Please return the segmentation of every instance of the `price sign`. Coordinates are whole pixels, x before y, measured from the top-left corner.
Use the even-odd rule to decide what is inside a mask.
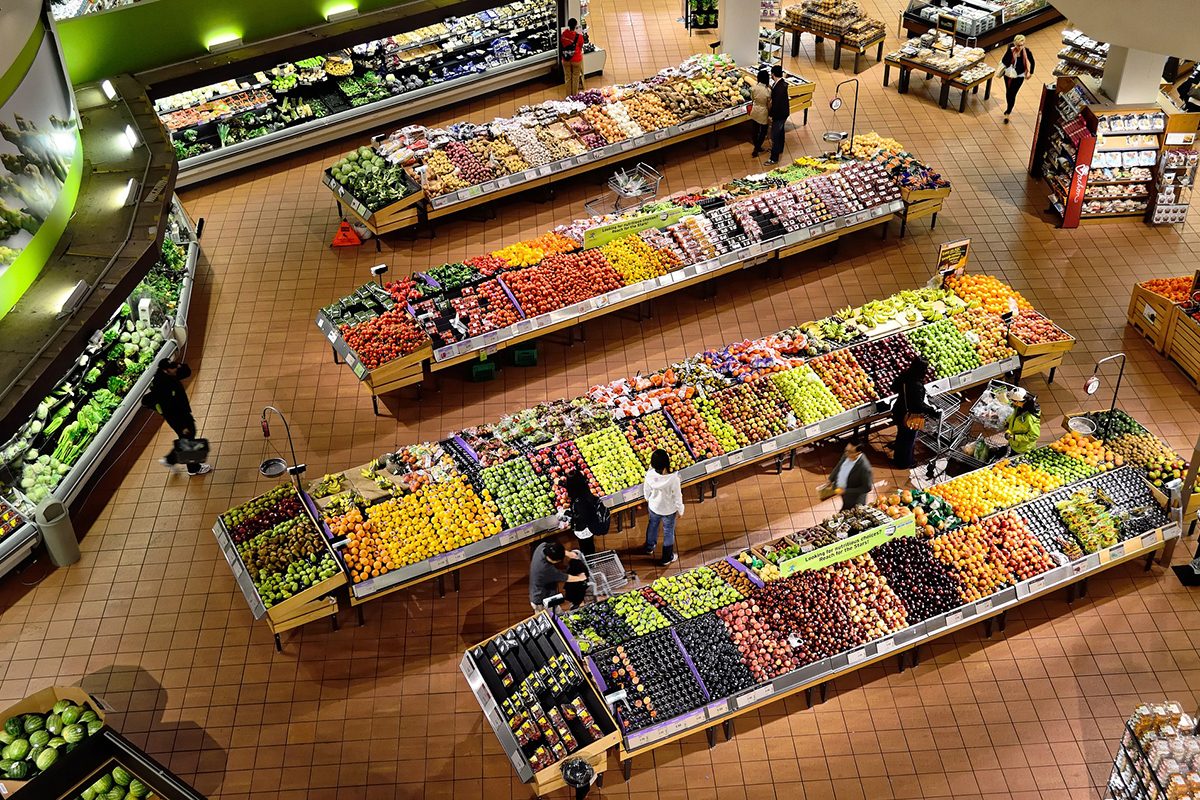
[[[499,178],[497,182],[498,187],[502,189],[510,187],[512,184],[512,179],[508,176],[504,176]]]
[[[897,645],[893,637],[887,637],[887,638],[879,640],[876,645],[876,651],[879,656],[893,651],[896,649]]]
[[[818,423],[817,425],[811,425],[805,428],[804,435],[806,439],[813,439],[818,437],[821,432],[821,427]]]
[[[728,700],[722,700],[708,705],[705,710],[707,719],[712,720],[729,712],[729,704]]]
[[[762,448],[763,454],[774,450],[778,448],[778,439],[771,439],[765,440],[762,444]]]
[[[975,610],[976,614],[986,613],[986,612],[991,610],[993,606],[993,602],[990,598],[978,601],[975,605]]]
[[[1041,591],[1045,586],[1046,581],[1044,577],[1038,577],[1017,585],[1017,590],[1018,596],[1023,598]]]
[[[634,141],[628,140],[622,142],[619,149],[623,152],[633,149],[636,145]]]
[[[729,454],[727,458],[728,464],[731,466],[738,464],[742,462],[744,457],[744,453],[740,451],[733,453]]]
[[[956,625],[962,622],[965,614],[960,610],[947,614],[945,620],[946,627]]]
[[[327,338],[331,344],[335,342],[337,338],[337,332],[332,330],[328,333]]]
[[[721,459],[715,459],[706,465],[706,474],[711,474],[722,469],[723,465]]]
[[[519,535],[517,531],[513,530],[508,530],[498,534],[498,539],[502,547],[510,545],[518,541]]]
[[[773,686],[769,684],[735,697],[733,701],[735,708],[740,709],[745,708],[770,696],[773,691]]]
[[[537,172],[538,176],[544,177],[550,174],[553,169],[548,165],[537,168]]]
[[[854,665],[863,662],[866,658],[866,651],[864,647],[861,647],[851,651],[847,655],[848,665]]]
[[[467,559],[467,554],[465,550],[460,548],[445,554],[444,559],[444,564],[447,566],[459,563]]]
[[[1113,546],[1108,550],[1111,559],[1118,559],[1123,557],[1126,553],[1126,544],[1123,542]]]
[[[1161,531],[1156,530],[1146,533],[1141,536],[1141,544],[1142,548],[1148,548],[1153,546],[1160,541]]]

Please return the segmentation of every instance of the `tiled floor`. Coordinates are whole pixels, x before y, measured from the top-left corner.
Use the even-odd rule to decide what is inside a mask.
[[[721,281],[716,301],[686,291],[655,303],[653,319],[639,323],[617,316],[588,325],[585,344],[542,343],[537,368],[504,370],[498,381],[476,386],[451,375],[419,402],[400,403],[398,420],[372,417],[369,397],[330,356],[312,321],[315,309],[363,281],[381,257],[397,274],[484,251],[571,219],[600,188],[585,177],[547,203],[507,201],[491,221],[454,220],[430,239],[389,238],[382,253],[327,248],[337,218],[318,172],[350,144],[341,142],[183,193],[186,206],[207,224],[188,358],[197,372],[190,389],[202,432],[213,442],[216,472],[198,481],[165,474],[154,462],[169,437],[154,421],[131,439],[76,518],[85,555],[79,565],[55,571],[40,562],[0,588],[0,704],[46,685],[81,683],[113,704],[115,725],[209,795],[224,798],[461,798],[525,796],[456,668],[462,649],[524,617],[527,556],[518,552],[463,571],[461,593],[439,600],[430,584],[368,606],[366,627],[355,627],[348,613],[339,632],[319,624],[285,637],[285,652],[276,655],[266,628],[254,624],[208,529],[217,513],[270,487],[254,470],[266,450],[256,418],[268,402],[287,411],[311,475],[362,462],[396,444],[427,438],[701,349],[765,332],[927,280],[938,242],[970,236],[973,268],[1002,275],[1080,339],[1053,387],[1033,379],[1050,419],[1086,403],[1080,386],[1096,358],[1124,349],[1130,356],[1121,403],[1182,449],[1200,429],[1197,392],[1123,323],[1130,287],[1136,279],[1190,273],[1200,252],[1197,228],[1152,229],[1133,220],[1060,232],[1043,216],[1046,188],[1025,176],[1037,88],[1025,88],[1011,125],[1001,125],[1001,99],[973,103],[965,115],[937,109],[935,92],[916,81],[909,97],[882,88],[879,66],[864,73],[858,127],[895,137],[947,174],[956,187],[934,233],[918,222],[905,240],[860,234],[835,254],[809,253],[790,259],[783,280],[772,282],[753,271]],[[1171,697],[1195,708],[1200,680],[1200,606],[1169,572],[1129,565],[1092,582],[1090,596],[1070,610],[1059,597],[1021,607],[1003,634],[985,642],[972,630],[942,641],[916,671],[877,667],[836,683],[827,703],[808,711],[795,699],[738,720],[736,738],[709,750],[699,734],[636,761],[630,783],[611,772],[602,796],[720,798],[1081,798],[1098,796],[1123,716],[1140,700]],[[782,477],[749,468],[723,484],[718,501],[692,507],[681,528],[682,568],[815,520],[830,511],[811,492],[832,454],[822,450]],[[640,77],[706,48],[713,36],[686,36],[675,1],[593,0],[595,37],[610,51],[604,82]],[[691,145],[666,152],[661,164],[672,191],[725,180],[757,169],[736,131],[710,151]],[[788,132],[789,156],[819,152],[822,131],[849,126],[849,107],[834,115],[826,104],[834,82],[850,76],[809,40],[788,66],[819,84],[809,124]],[[558,90],[535,83],[424,119],[428,123],[486,119]],[[1058,27],[1030,37],[1044,78],[1054,64]],[[900,3],[878,0],[877,14],[894,27]]]

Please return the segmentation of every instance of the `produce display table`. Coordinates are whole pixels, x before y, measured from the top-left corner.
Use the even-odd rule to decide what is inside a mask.
[[[1152,280],[1137,283],[1133,288],[1127,314],[1127,322],[1152,345],[1156,351],[1162,353],[1177,366],[1193,384],[1200,386],[1200,324],[1196,318],[1200,296],[1200,269],[1194,275]]]
[[[902,239],[906,233],[908,223],[925,217],[931,217],[930,229],[935,230],[937,215],[941,210],[946,197],[951,193],[950,187],[935,189],[923,189],[911,190],[901,187],[902,209],[895,214],[895,218],[900,222],[900,235]]]
[[[906,94],[910,91],[911,74],[915,71],[925,73],[926,79],[937,78],[942,82],[939,97],[939,107],[946,109],[949,104],[949,93],[951,88],[958,88],[962,90],[962,97],[960,101],[960,112],[965,110],[966,95],[969,90],[977,90],[979,83],[986,81],[988,87],[984,99],[990,98],[990,86],[994,73],[983,79],[967,84],[957,80],[960,74],[978,65],[983,59],[973,62],[961,69],[950,71],[943,70],[923,62],[904,57],[890,57],[883,60],[885,65],[883,80],[883,85],[887,87],[890,80],[890,70],[893,66],[899,70],[898,87],[899,94]]]
[[[883,35],[866,42],[858,43],[848,41],[842,36],[820,31],[788,21],[777,21],[774,27],[785,34],[791,34],[791,57],[799,57],[800,34],[808,33],[814,36],[817,46],[827,39],[834,45],[833,69],[840,69],[842,50],[848,50],[854,53],[854,74],[860,73],[860,60],[872,48],[876,48],[876,64],[883,59],[883,46],[887,36]]]
[[[813,548],[795,545],[803,541],[802,532],[783,540],[754,546],[743,552],[707,563],[704,567],[661,578],[652,584],[608,601],[608,608],[618,610],[593,618],[586,607],[554,621],[575,658],[575,666],[592,680],[623,727],[630,719],[621,680],[615,670],[635,651],[660,653],[655,662],[661,667],[643,680],[645,696],[653,699],[657,707],[672,707],[672,698],[685,691],[689,672],[701,695],[693,695],[681,711],[661,716],[652,724],[623,729],[618,755],[628,779],[633,759],[704,729],[710,748],[715,743],[715,726],[721,724],[728,739],[732,733],[732,721],[742,714],[804,691],[810,706],[814,689],[820,687],[823,700],[827,683],[896,655],[902,670],[909,654],[913,665],[917,664],[917,648],[977,623],[982,623],[989,638],[995,621],[1003,631],[1008,611],[1063,588],[1069,601],[1086,592],[1086,580],[1121,563],[1142,559],[1147,571],[1157,554],[1162,559],[1180,536],[1178,522],[1168,519],[1164,497],[1145,481],[1145,473],[1131,466],[1068,481],[1018,505],[999,509],[966,528],[1004,532],[1006,547],[1029,547],[1009,538],[1015,530],[1040,551],[1036,568],[1022,559],[1015,561],[1026,571],[974,595],[955,595],[953,601],[921,608],[915,615],[835,654],[798,664],[766,679],[725,684],[734,688],[712,693],[710,681],[733,681],[723,659],[746,660],[747,664],[762,653],[770,665],[780,652],[766,650],[763,629],[752,623],[758,605],[815,601],[797,599],[801,594],[766,592],[777,581],[798,570],[850,570],[844,575],[862,577],[861,555],[905,544],[904,552],[939,552],[937,542],[960,533],[941,533],[926,526],[923,533],[913,523],[927,501],[915,497],[917,512],[906,511],[907,500],[899,496],[901,514],[883,516],[879,511],[857,511],[890,521]],[[1076,498],[1106,496],[1121,512],[1120,528],[1113,528],[1113,539],[1102,539],[1071,557],[1045,543],[1055,541],[1047,511]],[[903,587],[905,580],[925,586],[924,579],[888,571],[886,554],[870,569],[884,570],[898,597],[923,602],[924,592],[910,594]],[[613,626],[627,613],[650,625],[648,629],[633,629],[631,639]],[[787,554],[780,551],[774,575],[759,570],[765,555],[790,544]],[[1007,464],[991,465],[953,480],[962,482],[1000,469],[1012,469]],[[1028,464],[1045,464],[1048,453],[1053,459],[1075,458],[1041,447],[1041,455]],[[499,736],[519,773],[524,757]],[[720,640],[751,647],[740,654],[719,648]],[[805,638],[792,633],[788,647],[803,648]],[[605,660],[613,645],[625,643],[610,665]],[[797,584],[819,596],[821,583]],[[793,625],[776,612],[771,625]],[[700,628],[694,626],[695,616],[707,616],[710,620]],[[504,719],[492,720],[493,727],[507,731]],[[988,559],[1011,557],[996,549]],[[484,696],[479,698],[486,713],[492,717]],[[714,580],[726,588],[715,595]],[[611,620],[602,627],[588,620]],[[466,658],[463,673],[472,681]],[[689,612],[687,602],[702,604]],[[648,622],[663,613],[662,623]],[[880,509],[897,507],[883,502]],[[949,529],[965,524],[959,519]],[[698,592],[687,587],[705,586]]]
[[[1017,34],[1026,34],[1061,21],[1065,17],[1050,4],[1041,8],[1010,20],[977,36],[971,36],[955,31],[955,38],[958,43],[964,45],[972,44],[986,50],[1010,42]],[[913,13],[906,12],[902,16],[902,28],[909,32],[909,36],[924,34],[938,29],[936,24]]]
[[[13,477],[0,479],[0,489],[11,489],[12,503],[0,498],[0,576],[22,563],[42,541],[34,519],[34,509],[45,496],[38,496],[39,486],[55,499],[69,505],[79,496],[141,410],[141,400],[153,379],[154,369],[145,368],[131,381],[121,378],[124,389],[121,398],[63,474],[42,477],[54,481],[49,487],[36,480],[34,487],[20,485],[26,465],[12,471]],[[169,220],[167,239],[179,246],[175,251],[180,260],[178,275],[170,279],[174,308],[161,308],[161,323],[150,338],[156,343],[152,356],[147,348],[146,364],[154,364],[175,354],[179,348],[175,328],[186,329],[200,246],[197,231],[176,197]],[[107,381],[87,382],[84,368],[77,367],[64,377],[59,387],[75,386],[71,394],[58,394],[44,421],[32,419],[8,442],[0,442],[0,466],[21,464],[27,450],[35,446],[48,456],[80,410],[103,389],[109,391]],[[98,375],[117,368],[104,365],[110,359],[102,352],[101,341],[115,343],[120,337],[114,329],[125,330],[118,316],[104,326],[106,337],[97,332],[96,344],[87,346],[81,354]],[[34,432],[34,426],[44,432],[61,408],[66,415],[51,434]],[[148,295],[143,282],[134,293],[138,299]],[[137,306],[138,302],[131,298],[130,305]],[[142,358],[140,347],[135,358]],[[11,487],[2,485],[10,479]]]
[[[996,73],[993,71],[984,76],[971,81],[953,80],[949,82],[952,88],[960,90],[960,94],[959,109],[960,113],[965,113],[968,96],[968,94],[978,94],[980,85],[985,85],[985,90],[983,98],[985,102],[990,99],[992,88],[992,83]]]

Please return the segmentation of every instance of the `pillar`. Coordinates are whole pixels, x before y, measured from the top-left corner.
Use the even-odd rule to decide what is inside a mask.
[[[1117,105],[1139,105],[1154,104],[1159,93],[1162,73],[1167,56],[1111,44],[1101,84],[1102,92]]]
[[[719,32],[721,45],[720,51],[729,54],[739,66],[755,67],[758,63],[760,16],[760,0],[720,0],[718,12]]]

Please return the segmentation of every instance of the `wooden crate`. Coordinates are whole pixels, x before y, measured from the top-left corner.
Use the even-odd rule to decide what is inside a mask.
[[[619,730],[611,733],[571,754],[568,759],[583,758],[594,768],[597,774],[603,774],[607,767],[608,751],[620,742]],[[561,761],[535,773],[532,784],[535,792],[541,797],[563,789],[567,786],[562,776]]]
[[[80,687],[48,687],[32,694],[4,710],[1,722],[15,716],[31,713],[43,714],[49,712],[58,700],[68,700],[75,704],[93,711],[101,721],[105,722],[105,714],[99,703]],[[19,781],[0,776],[0,797],[6,798],[19,792],[30,781]]]
[[[939,213],[943,206],[943,198],[933,198],[912,202],[905,202],[905,209],[893,215],[898,219],[905,219],[910,222]]]
[[[1140,284],[1134,285],[1127,313],[1127,322],[1148,339],[1157,352],[1165,352],[1174,303],[1169,299],[1146,289]]]
[[[1008,338],[1008,345],[1023,358],[1056,353],[1064,353],[1073,349],[1077,341],[1055,324],[1055,328],[1070,338],[1065,340],[1032,344],[1028,344],[1010,332]]]
[[[425,362],[432,359],[432,343],[430,342],[411,354],[388,362],[370,371],[364,381],[375,396],[394,391],[406,386],[421,382],[424,376]]]
[[[1184,313],[1180,307],[1174,306],[1173,311],[1174,318],[1169,330],[1169,335],[1166,342],[1165,355],[1175,363],[1194,384],[1200,386],[1200,324]]]
[[[323,618],[334,616],[339,612],[339,605],[336,597],[329,596],[314,600],[292,608],[296,612],[294,616],[276,621],[268,616],[267,621],[268,627],[273,634],[278,634]],[[268,610],[268,614],[277,607]]]
[[[905,202],[911,204],[934,199],[943,199],[951,195],[952,187],[946,187],[931,189],[913,189],[905,187],[900,188],[901,199]]]
[[[1032,358],[1022,359],[1022,377],[1026,376],[1047,373],[1061,365],[1064,361],[1065,351],[1060,351],[1052,353],[1030,357]]]
[[[318,599],[349,583],[347,575],[341,571],[288,598],[266,609],[266,619],[273,632],[299,626],[310,620],[302,619],[312,613],[315,607],[314,601],[323,602]],[[334,613],[336,613],[336,599],[330,598],[334,603]]]

